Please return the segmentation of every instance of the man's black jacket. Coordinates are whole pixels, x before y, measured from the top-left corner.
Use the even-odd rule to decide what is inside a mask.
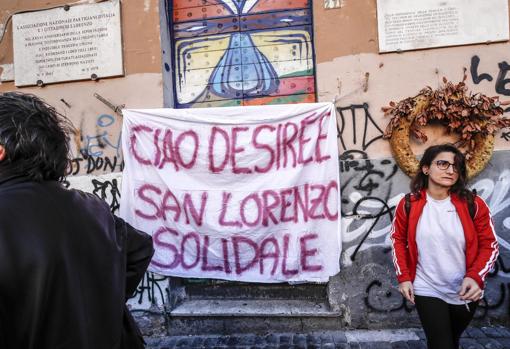
[[[0,179],[0,349],[82,349],[120,348],[125,341],[126,333],[123,323],[130,322],[125,305],[126,298],[133,293],[144,274],[153,253],[151,237],[135,229],[111,213],[107,204],[91,194],[66,189],[56,182],[37,183],[22,177]]]

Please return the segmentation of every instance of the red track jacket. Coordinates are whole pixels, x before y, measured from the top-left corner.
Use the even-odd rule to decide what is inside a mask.
[[[483,290],[485,278],[497,259],[499,252],[498,244],[489,208],[483,199],[476,195],[474,202],[476,209],[474,219],[470,216],[467,202],[452,193],[451,200],[457,211],[463,227],[466,244],[466,276],[475,280]],[[390,234],[392,245],[392,255],[397,277],[399,283],[406,281],[414,282],[418,257],[418,251],[416,241],[416,230],[418,221],[426,202],[426,194],[424,189],[418,199],[415,195],[411,195],[411,207],[408,219],[405,209],[405,198],[401,199],[397,206]]]

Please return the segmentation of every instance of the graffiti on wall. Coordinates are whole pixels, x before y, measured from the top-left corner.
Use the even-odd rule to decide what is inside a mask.
[[[66,174],[68,176],[74,176],[86,174],[96,174],[121,172],[124,167],[121,145],[121,134],[120,129],[116,123],[116,117],[109,114],[100,114],[95,121],[93,134],[89,134],[83,131],[83,124],[78,127],[75,136],[75,143],[77,156],[71,159],[70,165]]]
[[[495,312],[502,318],[510,316],[510,268],[506,267],[502,257],[499,257],[497,262],[493,271],[488,277],[488,285],[485,290],[485,295],[480,301],[479,305],[475,314],[475,319],[483,319],[493,316]],[[388,287],[383,280],[376,279],[369,282],[365,290],[364,302],[369,311],[380,313],[389,313],[403,311],[409,313],[414,310],[414,306],[400,295],[396,287]]]
[[[393,269],[390,256],[391,244],[389,237],[394,210],[399,201],[408,190],[409,180],[401,171],[397,171],[394,161],[389,159],[371,160],[361,151],[351,151],[343,154],[341,158],[342,227],[343,241],[342,264],[346,274],[350,268],[360,267],[356,262],[364,253],[363,265],[367,261],[374,262],[383,269],[380,274],[393,275]],[[476,318],[510,315],[510,172],[502,166],[510,160],[510,152],[496,152],[490,164],[470,185],[489,205],[500,245],[500,255],[494,269],[488,278],[488,286],[476,314]],[[366,282],[364,302],[369,311],[378,313],[413,312],[414,306],[403,299],[395,287],[396,281],[394,277],[389,280],[376,277]]]
[[[510,77],[507,77],[508,73],[510,70],[510,65],[506,61],[502,61],[498,63],[498,73],[497,77],[495,81],[495,89],[496,93],[506,96],[510,96]],[[480,57],[474,54],[471,59],[470,71],[473,82],[477,84],[484,80],[491,82],[493,81],[493,76],[487,73],[483,73],[479,71]]]
[[[390,160],[383,160],[376,166],[368,157],[366,150],[383,137],[383,132],[370,113],[368,103],[363,103],[337,107],[338,122],[337,129],[339,144],[342,150],[339,158],[340,172],[346,179],[341,181],[341,193],[350,192],[349,198],[342,194],[342,207],[343,226],[356,227],[349,231],[343,228],[343,242],[357,240],[357,244],[344,249],[343,257],[348,259],[343,262],[348,265],[354,261],[358,252],[369,246],[373,246],[374,241],[386,235],[389,227],[384,227],[380,230],[374,231],[381,218],[392,215],[391,205],[398,197],[390,199],[391,185],[393,176],[397,173],[398,166]],[[387,190],[383,193],[379,191],[385,183]],[[359,173],[361,176],[349,176],[349,173]],[[379,245],[384,245],[384,241],[380,241]],[[365,218],[360,222],[359,217]],[[366,244],[367,240],[372,242]],[[378,195],[373,195],[375,191]]]
[[[117,213],[119,208],[120,193],[122,178],[122,173],[111,173],[99,176],[87,175],[89,176],[77,176],[69,177],[65,183],[67,187],[80,190],[94,194],[106,202],[109,206],[112,213]],[[147,271],[144,277],[138,286],[135,292],[128,302],[132,310],[145,310],[155,306],[162,307],[164,303],[168,281],[167,277],[158,275]]]
[[[115,156],[120,156],[121,152],[121,145],[120,143],[121,139],[120,134],[116,137],[112,136],[111,126],[113,126],[116,120],[114,116],[107,114],[102,114],[97,117],[95,128],[96,133],[93,135],[83,135],[83,146],[80,150],[81,155],[86,154],[85,156],[96,157],[100,157],[105,155],[104,153],[106,149],[113,151]]]
[[[173,55],[176,108],[294,103],[315,101],[315,76],[312,34],[312,2],[308,0],[274,1],[265,0],[176,0],[171,2],[171,29],[174,50]]]
[[[387,238],[390,228],[388,223],[392,221],[393,209],[402,195],[401,193],[391,196],[393,185],[393,178],[397,173],[398,167],[393,161],[386,159],[375,162],[370,160],[365,152],[352,150],[343,153],[340,157],[341,188],[342,198],[342,217],[343,265],[350,265],[360,251],[377,246],[382,246],[388,250]]]
[[[141,282],[128,302],[132,309],[147,309],[153,306],[158,306],[162,307],[164,303],[166,291],[167,291],[166,286],[168,282],[168,278],[151,272],[146,272]]]
[[[124,167],[124,162],[122,158],[117,156],[110,157],[110,156],[93,157],[87,156],[86,158],[78,157],[71,159],[70,167],[68,168],[67,175],[72,176],[83,174],[110,173],[117,172],[121,172]]]
[[[373,265],[378,269],[369,277],[364,278],[361,286],[364,292],[361,313],[370,313],[407,319],[408,312],[415,314],[413,305],[403,299],[396,288],[396,282],[391,261],[389,233],[394,209],[404,193],[408,191],[409,179],[398,168],[394,161],[390,159],[370,160],[366,152],[352,149],[344,152],[340,157],[343,246],[342,261],[343,275],[355,275],[362,274],[364,269]],[[491,210],[500,246],[500,255],[494,269],[489,275],[485,295],[476,313],[476,318],[504,318],[510,316],[510,171],[503,166],[510,161],[510,151],[495,152],[488,167],[470,184],[488,204]],[[96,176],[68,177],[69,186],[94,193],[108,202],[112,210],[117,210],[120,193],[121,173]],[[142,310],[157,306],[162,306],[167,299],[168,278],[147,272],[129,303],[132,308]],[[358,297],[351,297],[353,301],[359,303]]]
[[[510,76],[507,77],[508,73],[510,70],[510,65],[506,61],[502,61],[498,63],[498,72],[497,77],[494,83],[495,88],[495,92],[503,96],[510,96]],[[491,82],[494,80],[493,75],[482,71],[479,67],[481,60],[478,55],[471,56],[470,67],[470,73],[472,80],[474,84],[479,84],[485,80]],[[502,133],[501,137],[508,141],[510,138],[510,133],[506,132],[507,133]],[[505,108],[505,112],[510,112],[510,107]]]
[[[358,149],[364,151],[375,142],[383,137],[383,132],[370,113],[368,103],[364,103],[362,104],[355,104],[343,107],[337,107],[338,119],[337,127],[340,144],[343,150],[349,150]]]

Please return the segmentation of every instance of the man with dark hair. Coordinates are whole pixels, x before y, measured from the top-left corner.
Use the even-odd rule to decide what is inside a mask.
[[[52,107],[33,95],[10,92],[0,94],[0,349],[32,349],[57,348],[61,349],[136,348],[143,347],[140,334],[125,304],[128,297],[134,292],[146,269],[154,252],[150,236],[137,230],[111,213],[107,204],[93,195],[74,190],[66,190],[62,184],[69,161],[69,133],[73,129],[69,121]]]

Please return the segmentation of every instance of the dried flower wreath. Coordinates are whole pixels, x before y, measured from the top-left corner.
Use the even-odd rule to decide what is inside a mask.
[[[410,176],[414,176],[419,169],[419,163],[412,151],[409,142],[411,133],[418,141],[427,142],[427,136],[419,128],[433,122],[437,122],[446,127],[447,133],[454,133],[460,136],[456,146],[465,150],[467,165],[468,178],[472,178],[482,171],[490,160],[494,146],[494,136],[497,131],[503,128],[510,127],[510,119],[503,118],[504,109],[500,106],[507,104],[499,101],[499,97],[489,97],[479,93],[474,94],[469,92],[465,82],[467,77],[465,74],[463,80],[455,85],[443,77],[444,85],[435,90],[428,86],[420,91],[418,95],[404,99],[396,103],[392,101],[387,108],[383,106],[382,110],[386,116],[392,117],[385,131],[384,138],[389,139],[392,151],[398,164],[404,172]]]

